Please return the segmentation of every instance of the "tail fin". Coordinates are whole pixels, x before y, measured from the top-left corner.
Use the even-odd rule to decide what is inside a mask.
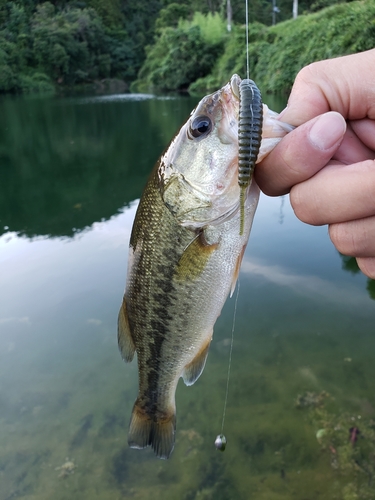
[[[175,436],[176,419],[174,411],[158,419],[154,420],[148,416],[136,402],[133,409],[128,434],[128,443],[131,448],[141,449],[151,445],[158,458],[165,459],[169,458],[174,448]]]

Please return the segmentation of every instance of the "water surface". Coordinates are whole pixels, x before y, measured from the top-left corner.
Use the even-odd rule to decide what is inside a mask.
[[[176,448],[169,462],[157,460],[151,450],[130,450],[127,445],[127,426],[137,390],[137,363],[124,365],[117,350],[116,317],[125,285],[128,241],[137,203],[151,167],[197,101],[189,98],[162,99],[144,95],[139,98],[120,96],[93,98],[2,98],[0,112],[0,500],[20,499],[31,500],[204,499],[285,500],[375,498],[374,354],[375,286],[357,270],[354,260],[339,255],[330,242],[326,227],[314,228],[297,221],[286,197],[261,199],[241,271],[230,385],[225,427],[228,444],[225,454],[216,451],[213,443],[221,425],[235,299],[228,300],[218,321],[204,374],[193,387],[178,386]],[[268,103],[277,111],[278,103]]]

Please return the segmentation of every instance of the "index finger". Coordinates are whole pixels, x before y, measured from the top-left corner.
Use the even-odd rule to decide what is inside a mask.
[[[346,119],[354,120],[366,118],[375,119],[375,89],[373,83],[375,79],[375,48],[371,50],[357,54],[317,62],[305,67],[298,73],[290,95],[287,107],[280,115],[280,119],[293,125],[297,126],[327,111],[337,111]]]

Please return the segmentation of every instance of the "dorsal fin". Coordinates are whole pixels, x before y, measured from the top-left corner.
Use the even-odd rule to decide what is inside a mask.
[[[118,317],[118,345],[123,358],[127,362],[131,362],[134,356],[135,350],[135,345],[133,340],[131,334],[128,317],[126,301],[124,296],[123,301],[120,309]]]

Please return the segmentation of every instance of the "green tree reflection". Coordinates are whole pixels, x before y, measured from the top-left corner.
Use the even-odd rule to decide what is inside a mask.
[[[0,102],[0,233],[12,231],[31,237],[39,235],[58,236],[70,236],[98,221],[110,218],[135,198],[139,198],[149,172],[162,151],[191,110],[195,103],[191,98],[128,100],[108,98],[83,99],[25,98],[3,98]]]
[[[360,272],[356,259],[353,257],[347,256],[340,254],[340,256],[342,260],[342,268],[347,271],[353,274],[356,274]],[[367,281],[366,289],[371,299],[375,300],[375,280],[368,278]]]

